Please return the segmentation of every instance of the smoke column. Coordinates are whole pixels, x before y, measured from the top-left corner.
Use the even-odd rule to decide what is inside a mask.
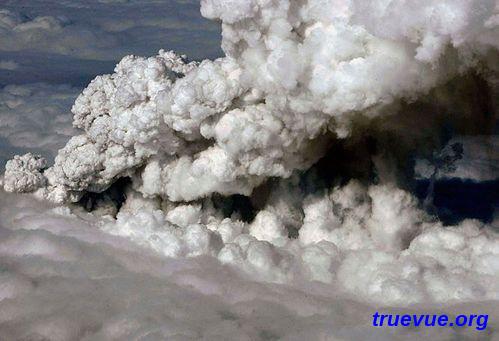
[[[53,166],[34,154],[17,156],[7,164],[3,182],[5,191],[31,193],[39,199],[70,207],[80,214],[84,207],[99,218],[95,223],[103,232],[126,237],[167,257],[180,258],[208,255],[258,281],[291,284],[319,281],[359,300],[397,305],[427,302],[461,302],[499,299],[499,245],[497,217],[486,223],[468,218],[447,227],[411,193],[416,159],[433,159],[432,184],[440,168],[451,167],[460,157],[435,156],[453,137],[465,135],[487,138],[494,134],[498,93],[499,7],[494,0],[367,1],[363,0],[201,0],[201,14],[222,24],[224,58],[192,62],[170,51],[148,58],[127,56],[117,65],[113,74],[96,77],[73,104],[74,126],[80,130],[58,153]]]

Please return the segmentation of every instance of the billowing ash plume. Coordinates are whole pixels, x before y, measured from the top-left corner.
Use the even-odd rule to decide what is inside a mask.
[[[370,299],[396,303],[499,298],[498,237],[491,227],[470,219],[448,228],[420,209],[417,199],[397,186],[406,187],[415,157],[428,157],[450,139],[443,131],[450,126],[453,134],[491,135],[497,109],[499,29],[499,9],[494,0],[426,1],[302,0],[202,0],[202,15],[222,22],[224,58],[193,63],[172,52],[160,51],[155,58],[125,57],[117,66],[114,74],[96,77],[77,99],[73,107],[74,126],[84,131],[60,150],[52,167],[46,169],[44,160],[29,154],[8,162],[3,184],[6,191],[33,192],[39,197],[63,204],[91,199],[93,193],[104,193],[96,210],[117,215],[115,221],[103,223],[101,228],[113,234],[124,235],[171,257],[211,254],[264,280],[286,282],[302,278],[334,283],[344,290]],[[112,200],[118,183],[127,199]]]

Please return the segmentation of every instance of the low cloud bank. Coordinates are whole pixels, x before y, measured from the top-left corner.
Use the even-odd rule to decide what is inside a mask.
[[[459,338],[479,338],[485,333],[493,339],[496,335],[498,316],[496,302],[471,303],[454,306],[430,305],[414,306],[409,309],[382,307],[386,304],[369,304],[358,302],[358,297],[339,295],[335,286],[313,282],[274,284],[258,282],[236,268],[225,267],[211,257],[177,258],[165,258],[124,238],[111,236],[95,228],[95,216],[81,213],[77,217],[64,208],[48,206],[26,196],[8,194],[2,191],[0,195],[0,264],[2,268],[0,292],[0,334],[4,339],[95,340],[111,340],[139,338],[197,340],[266,340],[279,338],[287,340],[313,340],[332,338],[347,340],[399,338],[419,341],[422,335],[435,340],[445,340]],[[488,329],[481,332],[471,328],[372,328],[372,316],[375,311],[387,313],[448,313],[452,316],[467,313],[490,313]]]
[[[151,55],[164,46],[189,54],[194,59],[214,58],[221,55],[219,26],[201,17],[198,1],[158,1],[154,0],[126,1],[75,0],[69,1],[20,0],[5,0],[0,3],[0,85],[42,82],[54,84],[69,84],[80,87],[86,86],[94,76],[112,71],[115,64],[124,56],[129,54],[142,55]]]

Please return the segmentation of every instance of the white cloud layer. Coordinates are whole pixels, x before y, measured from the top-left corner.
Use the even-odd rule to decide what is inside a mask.
[[[12,70],[16,70],[19,66],[20,65],[15,62],[10,60],[0,60],[0,69],[14,71]]]
[[[188,37],[199,46],[203,46],[205,55],[217,53],[216,47],[217,31],[216,26],[200,18],[196,2],[173,1],[169,2],[149,1],[106,2],[92,1],[62,1],[54,2],[15,0],[17,1],[4,1],[0,7],[0,51],[12,52],[17,51],[23,52],[32,51],[70,56],[80,59],[103,60],[117,60],[129,51],[150,53],[161,46],[160,44],[151,51],[151,47],[144,44],[144,37],[153,37],[160,34],[164,35],[162,39],[154,39],[157,43],[162,40],[164,44],[172,45],[185,52],[191,52],[196,57],[200,57],[199,53],[203,49],[194,49],[180,40]],[[113,16],[107,14],[113,12],[117,14]],[[122,44],[125,39],[128,44]]]
[[[194,59],[213,58],[222,54],[219,46],[220,34],[218,25],[202,18],[199,14],[199,1],[135,1],[59,0],[55,1],[35,0],[7,0],[0,3],[0,85],[45,82],[78,86],[84,86],[96,75],[111,71],[116,62],[128,54],[149,55],[166,46],[187,54]]]
[[[86,215],[87,222],[72,215],[64,208],[53,209],[30,198],[0,193],[0,264],[2,268],[0,292],[0,334],[3,339],[96,340],[113,340],[143,338],[181,340],[267,340],[271,339],[298,340],[338,339],[345,340],[377,340],[391,338],[420,340],[422,336],[436,340],[467,338],[476,339],[485,333],[471,328],[398,328],[384,329],[371,327],[372,315],[376,311],[407,313],[487,313],[491,314],[486,332],[491,339],[497,338],[498,320],[497,306],[495,301],[446,307],[439,305],[414,306],[409,309],[393,308],[357,302],[358,298],[338,295],[337,288],[318,283],[272,284],[260,283],[250,280],[236,269],[228,268],[205,256],[186,259],[166,259],[123,239],[100,232],[92,222],[96,218]],[[320,260],[320,247],[310,251],[310,257]],[[368,263],[381,262],[379,257]]]

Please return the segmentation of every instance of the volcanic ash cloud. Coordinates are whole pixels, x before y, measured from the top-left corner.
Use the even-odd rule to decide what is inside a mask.
[[[46,169],[44,160],[31,153],[8,162],[3,185],[7,191],[32,192],[38,197],[61,204],[79,202],[114,219],[103,219],[98,225],[109,233],[126,236],[169,257],[192,257],[208,254],[261,280],[290,283],[304,279],[325,282],[364,299],[399,304],[427,301],[490,299],[499,298],[498,237],[494,229],[497,219],[489,225],[468,219],[455,226],[444,226],[420,208],[419,202],[404,188],[409,155],[416,153],[423,157],[446,142],[440,137],[442,122],[451,124],[459,134],[490,134],[490,119],[498,109],[493,99],[498,93],[499,10],[494,0],[422,1],[416,5],[405,1],[325,1],[205,0],[200,3],[203,16],[222,22],[224,58],[196,63],[174,53],[162,51],[150,58],[127,56],[117,65],[114,74],[99,76],[80,95],[73,106],[74,126],[83,131],[58,152],[54,165]],[[339,173],[327,180],[317,162],[327,155],[337,164],[327,165]],[[335,159],[334,146],[342,145],[343,154]],[[366,141],[376,141],[375,151],[366,147]],[[480,100],[473,96],[477,91],[484,94]]]

